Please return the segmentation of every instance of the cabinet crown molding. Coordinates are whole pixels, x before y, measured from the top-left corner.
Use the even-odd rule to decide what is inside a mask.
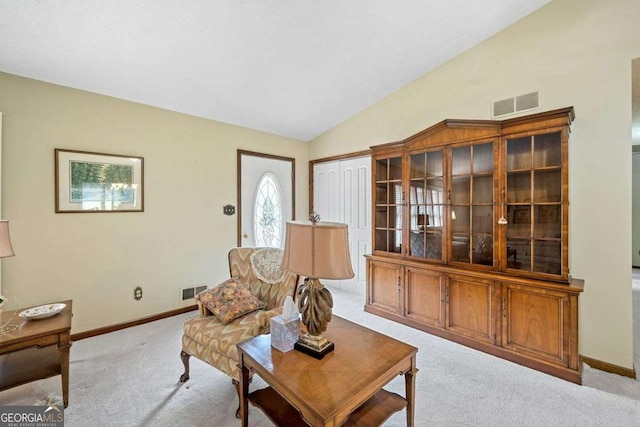
[[[570,125],[575,118],[574,108],[571,106],[540,113],[501,120],[455,119],[446,119],[402,140],[371,146],[370,148],[378,150],[387,148],[391,149],[403,147],[408,150],[425,148],[465,141],[470,141],[502,136],[517,133],[539,131],[544,129]]]

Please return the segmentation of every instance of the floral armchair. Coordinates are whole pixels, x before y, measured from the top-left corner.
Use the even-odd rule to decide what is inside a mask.
[[[181,358],[185,369],[180,378],[181,383],[189,380],[189,358],[193,356],[218,369],[229,376],[238,391],[239,380],[238,355],[236,345],[258,335],[270,333],[270,318],[282,313],[286,295],[294,297],[298,279],[294,273],[280,271],[282,250],[273,248],[233,248],[228,255],[231,278],[214,288],[203,292],[196,297],[199,310],[198,315],[185,321],[183,329]],[[240,299],[235,297],[239,287],[244,293]],[[242,306],[239,310],[237,305],[247,305],[246,311]],[[245,296],[252,300],[247,304]],[[241,299],[242,303],[236,304]]]

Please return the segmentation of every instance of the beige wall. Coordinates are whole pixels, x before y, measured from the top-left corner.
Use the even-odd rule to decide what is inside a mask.
[[[17,298],[21,307],[65,299],[74,299],[73,333],[127,321],[180,307],[179,288],[200,283],[216,284],[228,276],[226,253],[236,242],[236,216],[223,216],[222,205],[236,204],[236,149],[245,149],[296,158],[296,217],[305,218],[308,210],[308,144],[272,135],[76,90],[0,73],[0,110],[3,114],[2,218],[9,219],[16,257],[3,259],[2,292]],[[145,213],[54,214],[54,148],[61,148],[142,156],[145,160]],[[132,299],[135,286],[143,286],[143,300]]]
[[[640,153],[634,153],[632,156],[632,233],[632,265],[640,268]]]
[[[636,0],[556,0],[535,13],[414,82],[312,141],[309,158],[314,159],[364,149],[379,143],[402,139],[446,118],[490,118],[491,101],[539,90],[541,98],[541,111],[574,105],[577,117],[572,128],[570,153],[571,221],[570,264],[571,274],[586,281],[584,294],[580,297],[580,351],[584,355],[629,368],[633,367],[632,348],[631,285],[631,59],[640,56],[640,35],[637,19],[640,14],[640,3]]]

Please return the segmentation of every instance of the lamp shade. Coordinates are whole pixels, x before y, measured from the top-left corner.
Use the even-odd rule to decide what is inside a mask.
[[[9,233],[9,226],[7,220],[0,220],[0,258],[9,257],[15,255],[11,244]]]
[[[348,230],[346,224],[327,222],[321,222],[314,224],[304,221],[287,222],[285,247],[283,256],[282,269],[307,277],[321,279],[346,279],[354,277],[350,257],[348,241]]]

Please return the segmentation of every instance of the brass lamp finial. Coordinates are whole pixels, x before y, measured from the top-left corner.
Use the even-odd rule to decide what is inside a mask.
[[[321,219],[319,214],[318,213],[314,211],[309,215],[309,219],[312,223],[313,225],[317,224],[320,220]]]

